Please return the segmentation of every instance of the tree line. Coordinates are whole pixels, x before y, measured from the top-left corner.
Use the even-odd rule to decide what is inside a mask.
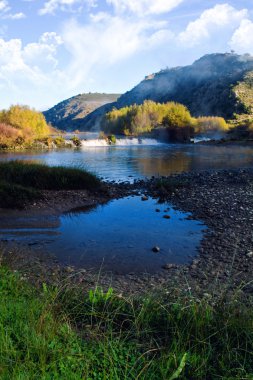
[[[186,106],[175,102],[159,103],[150,100],[146,100],[143,104],[138,105],[136,104],[118,109],[115,108],[104,116],[101,124],[101,128],[105,133],[122,134],[126,136],[136,136],[150,132],[157,128],[166,128],[171,139],[187,140],[197,134],[215,130],[222,131],[227,131],[229,127],[223,117],[205,117],[193,118]]]

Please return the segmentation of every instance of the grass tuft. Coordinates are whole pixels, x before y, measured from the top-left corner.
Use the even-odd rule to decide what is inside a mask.
[[[93,174],[81,169],[62,167],[50,167],[42,164],[34,163],[29,163],[18,161],[12,161],[8,162],[0,162],[0,207],[22,207],[27,201],[33,201],[41,196],[40,191],[45,190],[98,190],[101,186],[100,180]]]
[[[68,190],[89,189],[93,189],[99,187],[100,183],[99,179],[93,174],[77,168],[70,168],[58,166],[52,167],[43,164],[18,161],[12,161],[8,162],[0,162],[0,180],[6,182],[19,184],[24,186],[42,190]]]
[[[80,288],[71,288],[65,285],[60,289],[49,289],[45,284],[41,290],[34,289],[16,275],[2,268],[0,274],[0,379],[45,379],[78,380],[82,379],[93,380],[137,380],[182,379],[180,380],[253,379],[253,309],[237,303],[225,304],[221,302],[211,305],[204,301],[200,302],[190,299],[169,300],[164,295],[143,297],[138,299],[119,296],[111,289],[105,292],[100,288],[90,291],[86,296]]]

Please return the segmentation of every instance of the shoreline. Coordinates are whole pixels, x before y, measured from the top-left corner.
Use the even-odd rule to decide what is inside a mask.
[[[167,177],[179,183],[183,181],[184,185],[168,192],[163,188],[157,188],[157,179],[141,180],[132,183],[107,184],[108,194],[92,194],[85,191],[63,191],[57,192],[61,197],[56,198],[54,192],[46,192],[48,196],[46,203],[41,202],[19,213],[50,213],[53,209],[58,215],[73,208],[93,206],[130,195],[145,194],[150,197],[159,198],[171,203],[173,207],[192,214],[192,218],[202,221],[208,228],[205,232],[196,256],[190,265],[173,265],[168,262],[167,269],[161,269],[161,273],[153,275],[141,274],[116,275],[112,273],[65,266],[55,261],[54,257],[36,257],[36,253],[29,249],[14,253],[10,257],[6,244],[2,243],[5,251],[2,258],[3,262],[12,269],[24,272],[31,281],[37,283],[47,282],[51,283],[62,281],[70,276],[72,281],[79,283],[87,289],[97,284],[99,277],[99,283],[104,287],[113,286],[116,291],[120,293],[140,294],[161,289],[169,291],[175,290],[181,294],[191,294],[197,297],[214,297],[220,295],[220,292],[226,292],[226,297],[236,289],[246,297],[253,292],[253,286],[251,272],[253,265],[253,198],[253,169],[228,170],[177,174]],[[16,211],[12,210],[11,215],[15,216]],[[162,176],[163,182],[167,179]]]

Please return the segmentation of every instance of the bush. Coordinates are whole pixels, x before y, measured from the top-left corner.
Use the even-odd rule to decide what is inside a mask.
[[[71,139],[71,140],[76,147],[80,147],[82,144],[81,140],[77,137],[75,136],[74,135]]]
[[[61,147],[65,146],[65,139],[61,136],[57,136],[53,141],[57,147]]]
[[[232,126],[228,132],[228,136],[229,135],[231,139],[238,140],[252,140],[253,138],[253,121],[249,119],[247,120],[241,121],[236,124],[237,125]]]
[[[196,119],[195,130],[196,133],[205,133],[211,131],[219,131],[223,132],[228,131],[229,127],[224,118],[220,117],[200,117]]]
[[[22,135],[22,132],[16,128],[13,127],[9,125],[2,123],[0,123],[0,146],[3,147],[9,147],[17,145],[21,145],[24,143],[24,139]]]
[[[109,135],[107,138],[109,145],[116,144],[116,139],[115,135]]]
[[[4,123],[22,131],[22,136],[27,140],[39,139],[47,136],[50,132],[49,126],[47,124],[45,118],[43,114],[34,110],[33,110],[26,106],[14,105],[16,106],[12,106],[7,110],[3,110],[0,114],[0,122]]]

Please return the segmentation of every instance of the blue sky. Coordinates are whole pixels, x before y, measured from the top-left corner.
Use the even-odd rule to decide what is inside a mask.
[[[162,68],[190,64],[204,54],[234,50],[239,54],[248,53],[253,54],[253,0],[231,0],[226,2],[217,0],[58,0],[0,0],[0,109],[16,103],[29,105],[38,109],[43,110],[67,98],[83,92],[112,92],[121,93],[130,89],[148,74],[158,71]]]

